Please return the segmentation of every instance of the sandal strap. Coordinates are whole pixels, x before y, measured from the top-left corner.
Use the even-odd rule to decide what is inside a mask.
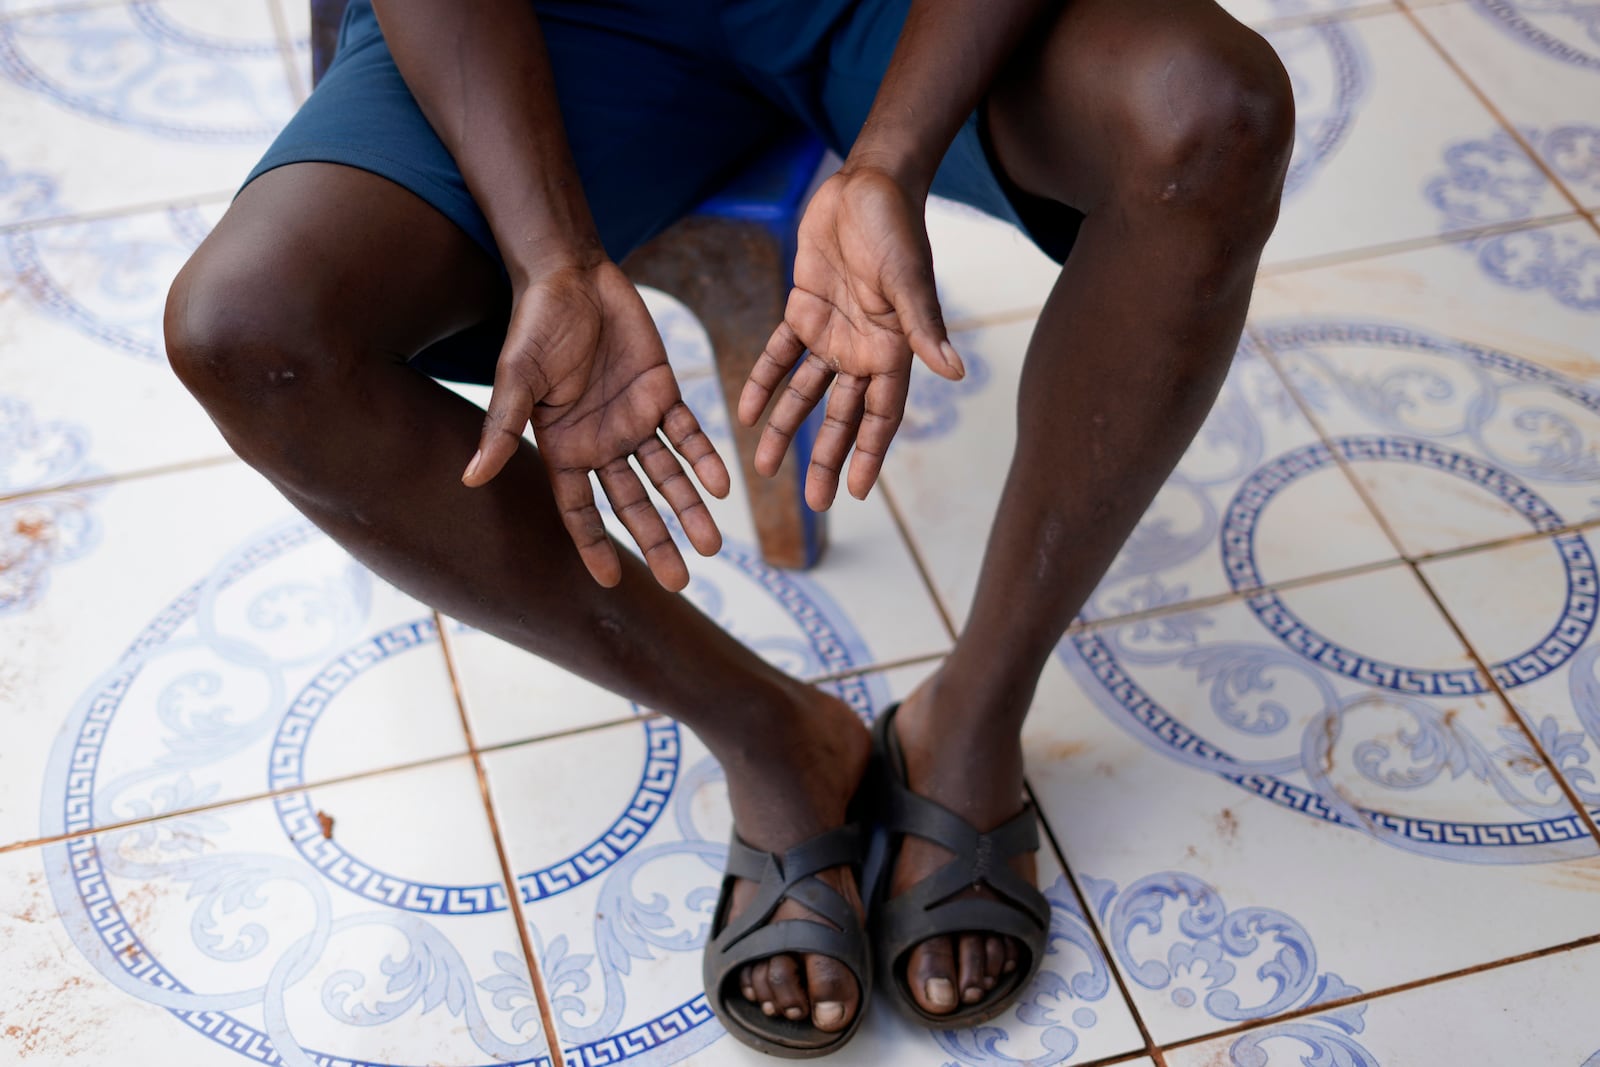
[[[1037,851],[1040,842],[1036,814],[1031,801],[1016,815],[993,831],[983,832],[946,807],[913,792],[898,781],[890,781],[884,807],[884,826],[891,834],[912,835],[929,841],[954,854],[951,859],[900,896],[916,899],[922,909],[929,909],[973,886],[984,885],[1033,918],[1039,929],[1049,928],[1049,906],[1035,886],[1017,874],[1009,862],[1017,856]]]
[[[743,879],[759,883],[755,896],[715,938],[726,950],[767,928],[785,925],[768,921],[785,899],[793,899],[832,924],[831,928],[814,921],[811,926],[845,932],[859,925],[859,919],[847,900],[833,887],[816,876],[819,872],[836,867],[859,868],[863,837],[859,826],[850,824],[814,837],[780,855],[755,849],[733,834],[724,880]]]

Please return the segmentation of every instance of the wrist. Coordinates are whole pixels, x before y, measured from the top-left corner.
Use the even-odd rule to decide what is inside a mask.
[[[608,261],[608,256],[597,234],[539,232],[535,226],[525,227],[510,249],[502,247],[501,254],[514,288],[520,289],[554,273],[569,270],[588,272]]]

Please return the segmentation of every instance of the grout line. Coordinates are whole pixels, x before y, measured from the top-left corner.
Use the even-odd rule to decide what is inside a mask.
[[[227,799],[104,824],[98,824],[82,830],[0,845],[0,855],[106,833],[113,833],[178,817],[242,806],[307,791],[341,785],[365,779],[439,765],[468,756],[468,751],[461,750],[302,783],[296,786],[255,792]]]
[[[1262,34],[1284,30],[1395,14],[1397,9],[1385,0],[1379,0],[1354,7],[1327,11],[1276,16],[1245,23],[1250,29]]]
[[[895,499],[887,478],[881,478],[880,489],[888,509],[905,546],[952,641],[957,640],[959,635],[951,614],[931,579],[931,573],[911,536],[900,509]]]
[[[1067,860],[1066,855],[1038,800],[1031,785],[1025,782],[1025,788],[1037,814],[1037,820],[1054,855],[1061,867],[1099,951],[1145,1043],[1144,1054],[1164,1066],[1164,1061],[1150,1031],[1140,1013],[1101,929],[1099,919],[1090,907]]]
[[[440,645],[469,752],[478,780],[481,797],[506,889],[508,906],[516,924],[518,938],[529,970],[530,984],[540,1011],[541,1023],[554,1067],[564,1067],[564,1056],[560,1048],[561,1040],[555,1026],[553,1013],[529,935],[529,926],[522,909],[518,884],[510,860],[492,797],[480,750],[476,746],[471,724],[462,695],[459,677],[450,644],[444,637],[443,617],[435,609],[432,613],[436,628],[441,637]]]
[[[1523,134],[1490,99],[1488,95],[1435,36],[1406,0],[1394,0],[1398,9],[1480,102],[1551,183],[1557,191],[1580,215],[1584,214],[1583,204],[1564,182],[1549,166]]]
[[[289,88],[298,106],[303,104],[310,94],[306,76],[300,69],[282,0],[266,0],[270,15],[278,41],[280,54],[284,63]]]
[[[0,505],[47,495],[88,490],[125,482],[227,466],[240,462],[236,456],[230,454],[193,460],[188,460],[116,474],[106,475],[59,484],[34,487],[0,495]]]
[[[1036,319],[1043,310],[1043,304],[1036,304],[999,311],[979,313],[965,318],[956,318],[944,324],[948,335],[984,328],[1012,324]]]
[[[1416,563],[1408,563],[1409,567],[1489,685],[1505,711],[1542,760],[1564,797],[1587,826],[1596,845],[1600,847],[1600,826],[1537,735],[1495,678],[1477,649]]]
[[[941,660],[949,653],[945,651],[933,652],[878,662],[868,665],[802,679],[805,684],[813,686],[874,673],[884,673],[895,670],[918,666]]]
[[[1460,244],[1492,236],[1529,229],[1543,228],[1583,219],[1582,212],[1568,211],[1436,234],[1432,234],[1265,264],[1257,272],[1257,278],[1267,278],[1365,261],[1403,253]]]
[[[1600,944],[1600,933],[1485,963],[1471,965],[1443,974],[1409,981],[1347,997],[1311,1004],[1267,1018],[1255,1020],[1173,1042],[1162,1047],[1163,1051],[1172,1051],[1256,1030],[1266,1029],[1279,1024],[1309,1017],[1357,1004],[1367,1004],[1414,990],[1502,969],[1522,963],[1550,957]]]
[[[178,206],[188,206],[231,201],[235,190],[229,189],[224,191],[213,190],[78,212],[71,212],[9,223],[0,224],[0,236],[12,233],[123,218],[134,215],[152,213]]]

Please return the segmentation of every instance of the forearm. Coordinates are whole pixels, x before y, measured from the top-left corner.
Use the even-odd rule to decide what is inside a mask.
[[[487,218],[504,262],[514,281],[564,264],[590,265],[605,256],[566,140],[548,56],[532,5],[525,0],[374,0],[374,8],[398,69],[429,122],[454,157],[469,188]]]
[[[883,82],[848,159],[850,164],[876,167],[892,173],[909,189],[925,195],[943,156],[968,115],[976,107],[1028,29],[1051,4],[1050,0],[914,0]]]

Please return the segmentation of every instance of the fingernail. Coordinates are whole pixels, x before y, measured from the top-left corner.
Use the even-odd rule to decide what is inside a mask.
[[[481,448],[474,453],[466,468],[463,475],[463,481],[471,479],[481,463],[482,457]]]
[[[845,1012],[844,1005],[840,1002],[820,1002],[814,1008],[814,1022],[820,1028],[826,1028],[836,1026],[843,1020]]]
[[[764,1001],[761,1005],[762,1012],[770,1017],[776,1014],[776,1008],[774,1003],[770,1001]]]
[[[972,1004],[979,1002],[983,997],[983,990],[977,987],[968,987],[963,990],[962,998],[965,1003]]]
[[[926,980],[924,988],[926,997],[930,1003],[939,1008],[952,1008],[956,1006],[957,1002],[954,986],[950,980],[941,978]]]
[[[945,360],[960,377],[965,377],[966,371],[963,362],[954,347],[949,341],[945,340],[941,344],[940,348]]]

